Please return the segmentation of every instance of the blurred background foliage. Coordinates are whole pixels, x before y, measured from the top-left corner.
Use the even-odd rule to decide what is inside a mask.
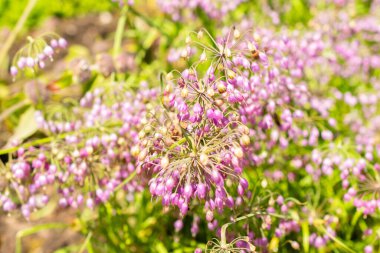
[[[14,138],[28,139],[32,136],[42,137],[32,123],[34,110],[50,104],[56,104],[68,98],[77,98],[95,87],[108,85],[102,76],[94,74],[85,82],[80,84],[72,81],[73,72],[65,69],[74,58],[83,57],[93,63],[98,53],[107,51],[112,53],[113,39],[120,13],[119,5],[107,0],[39,0],[30,15],[9,52],[7,60],[0,65],[0,113],[7,116],[0,120],[0,147],[6,146],[8,140]],[[206,224],[201,224],[200,233],[194,241],[188,231],[192,220],[185,220],[184,231],[180,237],[174,233],[172,226],[175,219],[161,208],[159,203],[151,201],[150,195],[144,194],[136,195],[135,203],[131,206],[122,200],[111,201],[116,205],[112,209],[106,204],[100,208],[99,213],[95,215],[89,212],[77,213],[78,218],[63,221],[80,234],[79,239],[69,239],[68,245],[55,252],[60,253],[77,252],[81,250],[89,252],[161,252],[193,252],[195,247],[204,245],[210,237],[207,233]],[[166,61],[169,53],[167,49],[181,44],[189,31],[204,27],[215,34],[223,22],[232,24],[248,13],[259,24],[267,24],[269,19],[261,10],[264,4],[275,10],[284,10],[278,7],[289,4],[287,10],[280,13],[280,26],[299,27],[307,27],[315,11],[309,5],[307,0],[250,0],[240,6],[226,21],[210,22],[200,10],[196,15],[200,18],[186,25],[172,21],[159,12],[153,1],[138,1],[134,11],[128,12],[127,25],[123,37],[122,50],[134,55],[138,68],[122,77],[132,87],[142,80],[149,80],[159,86],[159,73],[170,70],[174,67],[181,69],[183,65],[173,66]],[[7,73],[15,50],[24,43],[26,35],[43,33],[47,28],[67,38],[71,46],[69,50],[59,58],[52,68],[38,74],[38,78],[56,89],[47,101],[31,102],[31,93],[25,90],[26,78],[13,82]],[[5,41],[16,24],[28,1],[24,0],[0,0],[0,41]],[[276,185],[269,182],[269,187],[273,190],[294,192],[301,200],[309,194],[289,184]],[[362,15],[368,12],[371,0],[356,0],[355,15]],[[366,227],[365,223],[343,213],[347,222],[342,224],[343,228],[349,230],[356,226]],[[313,185],[313,178],[306,176],[299,186],[305,189],[320,191],[320,185]],[[13,235],[23,221],[15,219],[10,223],[0,224],[8,228],[8,232],[0,231]],[[320,182],[326,186],[321,197],[326,199],[334,196],[334,184],[330,182]],[[336,107],[335,115],[339,124],[343,120],[338,117],[348,108]],[[56,214],[51,209],[47,214],[36,213],[36,217],[45,217],[44,222]],[[336,79],[331,84],[340,89],[348,89],[341,80]],[[333,208],[340,207],[345,210],[343,201],[337,200]],[[72,33],[67,29],[72,25],[80,27],[76,32]],[[257,181],[251,178],[250,183],[258,183],[262,175],[257,175]],[[33,227],[38,219],[34,219],[29,227]],[[293,148],[294,153],[306,151]],[[50,25],[45,22],[49,20],[55,20]],[[92,243],[86,245],[87,237]],[[41,248],[41,244],[37,244],[36,249]],[[309,232],[303,230],[304,236]],[[326,8],[322,4],[319,8]],[[317,198],[315,205],[319,205]],[[53,233],[62,233],[58,230]],[[29,252],[42,252],[37,250]],[[102,238],[94,240],[90,238]]]
[[[42,23],[47,18],[53,16],[61,18],[68,18],[91,13],[95,13],[103,11],[108,11],[115,10],[115,4],[110,1],[72,0],[39,0],[33,10],[24,27],[25,30],[34,28]],[[10,0],[2,0],[0,3],[0,26],[11,28],[16,24],[28,1],[29,0],[20,0],[16,1]]]

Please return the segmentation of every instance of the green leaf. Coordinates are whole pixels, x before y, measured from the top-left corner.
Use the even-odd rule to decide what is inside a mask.
[[[37,122],[36,124],[35,117],[35,110],[33,107],[29,107],[21,116],[18,124],[13,135],[9,140],[6,146],[9,146],[12,141],[17,140],[21,141],[33,135],[38,129]]]
[[[167,253],[168,251],[166,247],[165,247],[163,243],[158,241],[157,243],[156,241],[156,245],[155,248],[157,251],[158,252],[163,253]]]
[[[22,238],[28,236],[29,236],[44,230],[57,229],[62,229],[67,227],[67,225],[62,223],[50,223],[46,224],[43,224],[37,225],[33,227],[24,229],[19,231],[18,232],[16,236],[16,247],[15,252],[17,253],[21,253],[22,251]]]

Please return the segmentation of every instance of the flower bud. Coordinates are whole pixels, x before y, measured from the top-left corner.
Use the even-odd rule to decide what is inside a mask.
[[[197,191],[196,189],[197,194],[200,199],[204,199],[206,196],[206,188],[205,184],[201,183],[199,183],[197,187]]]
[[[64,38],[59,38],[58,43],[59,47],[64,48],[66,48],[68,43],[67,42]]]
[[[213,212],[211,210],[207,210],[206,215],[206,219],[209,223],[210,222],[213,220],[214,216]]]
[[[17,67],[13,66],[11,66],[10,71],[11,76],[14,77],[18,74],[18,70]]]
[[[188,199],[190,199],[193,194],[193,189],[191,185],[192,184],[187,183],[184,188],[184,196]]]
[[[183,228],[183,221],[182,220],[178,220],[174,223],[175,231],[178,232]]]

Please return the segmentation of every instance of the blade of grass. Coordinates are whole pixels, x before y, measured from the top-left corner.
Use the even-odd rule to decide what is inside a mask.
[[[18,253],[22,253],[22,239],[27,236],[32,235],[41,231],[51,229],[58,229],[67,228],[68,226],[67,224],[59,223],[50,223],[46,224],[43,224],[37,225],[33,227],[21,230],[16,234],[16,247],[15,252]]]
[[[85,240],[80,249],[78,253],[83,253],[86,248],[88,249],[89,248],[88,245],[91,244],[90,241],[92,236],[92,232],[89,232]],[[90,248],[92,248],[91,246]]]
[[[24,10],[15,27],[10,34],[0,50],[0,65],[2,64],[11,46],[15,40],[18,34],[21,30],[30,14],[37,2],[37,0],[29,0],[27,5]]]

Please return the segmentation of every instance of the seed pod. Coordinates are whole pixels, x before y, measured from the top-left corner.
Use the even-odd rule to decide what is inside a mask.
[[[142,139],[144,138],[146,134],[144,130],[141,130],[138,135],[139,138]]]
[[[166,156],[162,158],[160,164],[163,169],[166,169],[169,165],[169,160],[167,156]]]
[[[225,48],[224,53],[224,54],[227,58],[231,57],[231,50],[229,48]]]
[[[186,98],[188,95],[188,89],[187,88],[183,88],[181,91],[181,97]]]
[[[225,83],[219,82],[217,85],[218,92],[222,94],[225,92],[226,92],[227,88],[224,84]]]
[[[241,133],[244,134],[248,135],[249,133],[249,128],[247,126],[243,125],[239,125],[239,127],[238,128]]]
[[[139,161],[143,161],[147,156],[147,149],[144,149],[139,153],[138,158]]]
[[[250,137],[247,135],[245,134],[241,136],[240,141],[241,145],[246,146],[248,146],[250,143]]]
[[[229,79],[234,79],[236,77],[236,73],[233,71],[229,69],[227,71],[227,75]]]
[[[140,152],[140,148],[137,146],[133,146],[131,149],[131,153],[134,157],[138,156]]]
[[[145,126],[144,130],[146,134],[148,134],[152,131],[152,127],[150,125],[146,125],[148,126]]]
[[[206,166],[208,164],[209,160],[208,156],[206,154],[202,153],[200,156],[200,161],[202,165]]]
[[[213,88],[208,88],[207,90],[207,94],[211,97],[212,97],[216,94],[215,93]]]
[[[242,148],[237,146],[235,146],[234,149],[234,154],[236,157],[241,159],[242,157],[243,159],[244,154]]]
[[[224,102],[222,99],[217,99],[216,101],[215,99],[215,104],[220,107],[221,106],[225,103]]]
[[[203,62],[207,60],[207,56],[205,52],[204,50],[200,57],[200,61]]]
[[[167,128],[165,127],[160,127],[160,129],[159,130],[162,135],[166,135],[167,131]]]

